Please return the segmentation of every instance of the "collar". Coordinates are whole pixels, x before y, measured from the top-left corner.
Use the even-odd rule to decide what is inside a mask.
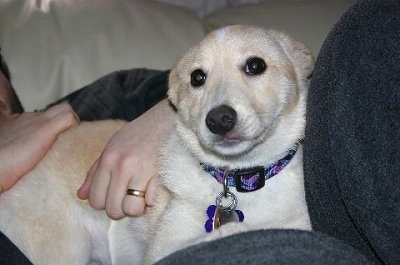
[[[202,163],[200,163],[204,170],[208,173],[212,175],[219,183],[224,184],[224,176],[226,176],[226,180],[227,186],[236,187],[238,192],[249,192],[257,190],[261,188],[265,185],[265,181],[271,178],[279,173],[283,169],[287,166],[296,153],[300,145],[300,142],[297,142],[293,148],[289,150],[287,154],[282,158],[276,162],[272,164],[265,166],[259,166],[250,168],[240,169],[227,170],[224,168],[216,168],[210,165],[206,165]]]

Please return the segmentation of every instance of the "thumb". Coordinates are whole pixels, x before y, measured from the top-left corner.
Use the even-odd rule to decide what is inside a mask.
[[[95,171],[97,167],[98,161],[97,159],[96,161],[89,170],[85,179],[85,180],[77,192],[77,196],[82,200],[87,200],[89,196],[90,187],[92,182]]]

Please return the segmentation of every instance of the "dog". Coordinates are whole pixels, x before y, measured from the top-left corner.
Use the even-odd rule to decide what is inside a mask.
[[[170,73],[168,97],[177,114],[176,126],[169,138],[161,148],[157,161],[156,192],[156,202],[143,217],[125,218],[117,221],[108,219],[105,212],[92,209],[87,202],[78,200],[75,194],[90,166],[100,154],[108,138],[125,123],[114,121],[85,123],[64,133],[39,165],[11,189],[0,196],[0,228],[28,257],[35,264],[151,264],[178,250],[194,244],[249,230],[284,228],[310,230],[311,226],[305,199],[304,189],[301,141],[304,137],[306,102],[308,88],[314,64],[312,53],[305,44],[281,32],[248,26],[235,25],[219,29],[209,34],[186,53],[177,63]]]

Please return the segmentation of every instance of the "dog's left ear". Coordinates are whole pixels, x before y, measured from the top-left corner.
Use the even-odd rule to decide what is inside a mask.
[[[302,81],[309,81],[312,75],[314,70],[314,66],[315,62],[314,57],[310,49],[304,43],[289,36],[283,33],[280,33],[280,38],[281,46],[285,52],[287,56],[291,61],[293,65],[297,75]]]

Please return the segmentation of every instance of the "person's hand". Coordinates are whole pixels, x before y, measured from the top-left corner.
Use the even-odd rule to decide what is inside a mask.
[[[153,186],[150,181],[154,173],[155,160],[159,147],[172,130],[175,119],[175,114],[168,102],[164,100],[117,132],[109,141],[100,157],[94,164],[88,173],[85,181],[82,185],[77,194],[82,199],[88,199],[91,206],[97,209],[105,209],[109,217],[113,219],[119,219],[125,216],[136,216],[141,215],[145,212],[146,206],[151,206],[153,198]],[[142,191],[146,191],[145,198],[127,195],[127,189],[133,189]]]
[[[8,190],[24,175],[36,166],[47,152],[55,141],[58,135],[72,126],[79,124],[79,119],[68,103],[62,103],[42,112],[15,114],[0,122],[0,193]]]

